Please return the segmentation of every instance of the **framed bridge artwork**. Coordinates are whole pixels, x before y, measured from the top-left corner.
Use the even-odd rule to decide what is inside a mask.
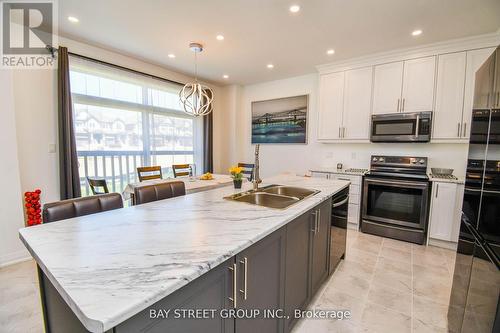
[[[252,102],[252,144],[307,144],[307,138],[308,102],[308,95],[303,95],[269,100]]]

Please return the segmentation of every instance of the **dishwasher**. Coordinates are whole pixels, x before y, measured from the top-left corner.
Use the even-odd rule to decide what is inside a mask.
[[[346,247],[347,225],[349,193],[349,186],[333,196],[332,203],[331,223],[330,234],[330,257],[329,274],[332,274],[340,262],[345,257]]]

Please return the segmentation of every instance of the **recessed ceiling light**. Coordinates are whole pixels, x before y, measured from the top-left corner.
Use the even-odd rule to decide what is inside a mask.
[[[274,67],[274,65],[272,64],[267,64],[267,68],[269,69],[273,69]]]
[[[79,21],[79,19],[75,17],[71,16],[70,17],[69,15],[68,20],[73,23],[78,23]]]
[[[224,40],[224,36],[219,34],[219,35],[216,36],[216,39],[220,41]]]
[[[415,30],[412,32],[412,36],[418,36],[422,34],[422,30],[421,30],[417,29],[419,30]]]
[[[228,79],[229,77],[229,75],[225,74],[223,76],[224,79]]]
[[[173,59],[174,58],[176,57],[175,54],[171,53],[167,55],[169,56],[168,57]]]
[[[298,5],[293,5],[291,6],[290,6],[289,10],[291,11],[289,12],[296,13],[300,11],[300,6]]]
[[[330,50],[327,50],[327,54],[329,55],[333,55],[335,52],[336,51],[332,49],[328,49]]]

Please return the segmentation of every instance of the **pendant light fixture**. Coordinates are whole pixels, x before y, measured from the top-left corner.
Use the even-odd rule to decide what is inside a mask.
[[[190,43],[189,47],[195,54],[195,78],[194,82],[186,84],[180,91],[179,96],[185,112],[193,116],[203,116],[207,115],[212,111],[213,91],[209,87],[199,84],[197,78],[197,54],[203,51],[203,46],[198,43]]]

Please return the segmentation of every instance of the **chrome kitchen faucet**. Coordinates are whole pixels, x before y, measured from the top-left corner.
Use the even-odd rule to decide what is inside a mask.
[[[258,144],[256,144],[255,149],[255,158],[253,174],[252,180],[253,186],[253,190],[258,190],[258,188],[259,184],[263,181],[260,179],[259,172],[259,151],[260,145]]]

